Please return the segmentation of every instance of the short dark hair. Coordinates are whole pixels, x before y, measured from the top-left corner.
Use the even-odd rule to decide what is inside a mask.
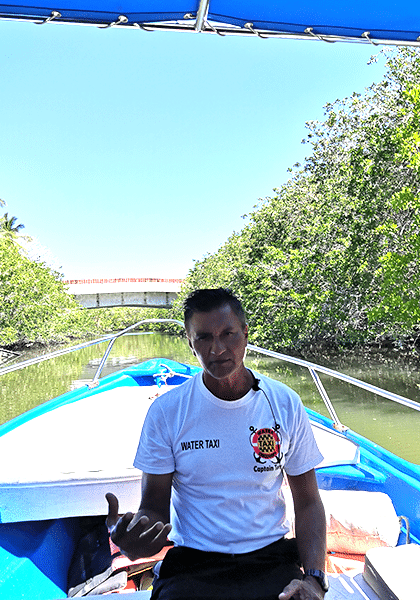
[[[244,310],[240,301],[229,289],[220,287],[213,289],[199,289],[191,292],[184,302],[184,323],[186,328],[193,314],[197,312],[209,312],[228,304],[240,321],[243,329],[246,327],[246,318]]]

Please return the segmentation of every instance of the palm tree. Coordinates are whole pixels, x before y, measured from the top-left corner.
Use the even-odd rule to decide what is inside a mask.
[[[26,227],[22,224],[16,224],[17,220],[17,217],[13,216],[9,218],[8,213],[5,213],[0,219],[0,237],[8,240],[19,245],[18,238],[29,240],[31,239],[30,236],[25,236],[20,234],[20,230]]]

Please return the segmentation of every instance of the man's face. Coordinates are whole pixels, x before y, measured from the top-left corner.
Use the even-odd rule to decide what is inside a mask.
[[[198,312],[193,314],[187,325],[187,333],[190,347],[203,368],[206,374],[218,380],[222,380],[234,374],[239,370],[244,368],[243,364],[248,338],[247,326],[243,329],[241,322],[228,304],[209,312]]]

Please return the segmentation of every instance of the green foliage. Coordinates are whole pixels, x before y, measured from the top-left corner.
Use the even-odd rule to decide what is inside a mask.
[[[371,320],[381,320],[385,323],[390,323],[404,331],[407,327],[416,328],[420,322],[420,193],[419,185],[420,177],[420,85],[414,85],[403,91],[402,95],[407,104],[401,110],[403,125],[391,133],[397,151],[395,160],[412,172],[406,186],[394,193],[390,200],[391,211],[388,219],[378,229],[383,235],[383,252],[379,259],[379,265],[376,275],[379,282],[379,295],[376,306],[369,313]]]
[[[272,197],[262,200],[247,217],[248,221],[240,233],[236,233],[215,253],[197,262],[188,276],[177,304],[179,310],[184,295],[192,288],[228,285],[243,299],[248,312],[252,342],[274,348],[302,349],[309,346],[326,344],[339,347],[411,335],[420,324],[419,268],[420,94],[420,54],[415,49],[399,49],[388,54],[386,59],[387,71],[383,80],[367,89],[363,95],[357,93],[325,106],[325,121],[307,123],[308,135],[304,141],[313,150],[303,164],[290,169],[291,177]]]
[[[86,312],[80,311],[77,304],[67,293],[58,273],[54,272],[43,264],[38,262],[29,260],[11,240],[0,237],[0,345],[8,345],[31,341],[41,342],[57,340],[93,329],[91,320]]]

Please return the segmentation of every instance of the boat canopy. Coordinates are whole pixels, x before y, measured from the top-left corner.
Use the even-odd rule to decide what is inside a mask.
[[[343,41],[356,41],[369,44],[420,45],[420,2],[416,0],[300,0],[286,2],[282,0],[41,0],[0,0],[0,19],[32,21],[39,24],[55,22],[62,23],[92,25],[103,27],[132,27],[148,30],[168,30],[202,32],[220,35],[237,35],[321,40],[326,42]]]

